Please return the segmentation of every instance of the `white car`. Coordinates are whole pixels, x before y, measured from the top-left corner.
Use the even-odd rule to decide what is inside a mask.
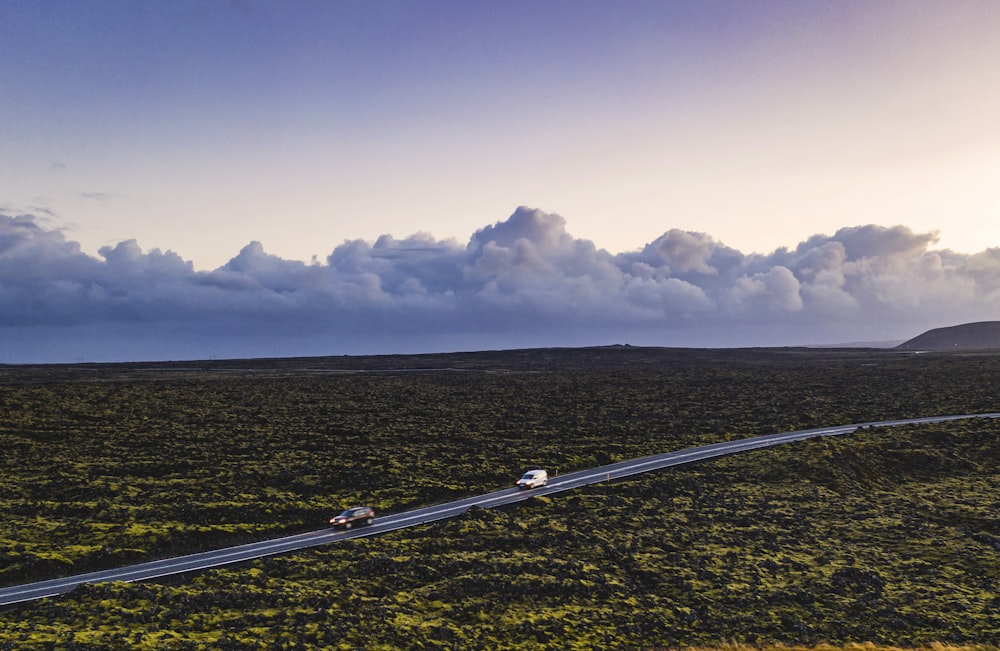
[[[547,471],[542,469],[534,469],[526,472],[516,483],[518,487],[523,489],[530,488],[535,488],[547,485],[548,479]]]

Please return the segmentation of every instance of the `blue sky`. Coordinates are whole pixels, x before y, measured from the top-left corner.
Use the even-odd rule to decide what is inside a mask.
[[[923,327],[998,318],[997,259],[1000,246],[1000,8],[993,2],[0,2],[0,361],[339,353],[626,342],[658,345],[767,345],[892,339],[917,335]],[[841,245],[838,285],[788,253]],[[525,238],[483,245],[485,233],[524,231]],[[205,305],[227,304],[242,334]],[[476,319],[486,312],[508,326],[493,333]],[[858,305],[874,309],[884,320],[859,323]],[[851,298],[831,317],[819,301]],[[596,314],[631,315],[590,328]],[[353,252],[353,281],[343,266]],[[250,327],[254,315],[266,315],[266,324]]]

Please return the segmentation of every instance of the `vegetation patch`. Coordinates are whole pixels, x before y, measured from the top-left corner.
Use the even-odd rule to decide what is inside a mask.
[[[810,440],[673,468],[409,529],[155,583],[87,585],[61,596],[0,611],[0,648],[120,649],[677,648],[771,649],[881,648],[995,649],[1000,642],[999,422],[966,420]],[[883,351],[681,351],[617,348],[439,356],[53,367],[0,367],[0,509],[0,583],[14,584],[320,528],[331,514],[359,503],[390,513],[510,486],[526,467],[544,466],[553,474],[698,444],[808,427],[942,414],[996,411],[1000,355],[905,355]]]

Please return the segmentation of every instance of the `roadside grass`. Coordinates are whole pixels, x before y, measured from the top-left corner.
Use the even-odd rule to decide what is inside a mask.
[[[670,469],[491,510],[476,509],[448,521],[154,583],[85,585],[69,594],[0,611],[0,649],[560,648],[705,649],[995,649],[1000,640],[1000,523],[1000,426],[992,421],[975,420],[877,430],[794,443]],[[804,427],[938,414],[996,411],[1000,358],[993,356],[900,356],[877,352],[692,353],[620,349],[618,353],[547,352],[483,372],[476,354],[465,361],[476,372],[346,374],[306,372],[288,362],[254,374],[176,369],[166,375],[112,365],[79,380],[70,369],[6,369],[0,399],[11,418],[0,422],[1,482],[0,582],[15,583],[321,527],[330,512],[362,502],[387,513],[509,486],[526,466],[543,465],[556,473],[707,442]]]
[[[911,647],[881,646],[868,642],[863,643],[850,643],[840,646],[821,644],[812,646],[794,645],[774,645],[756,646],[737,643],[726,643],[709,647],[688,647],[686,651],[995,651],[999,647],[988,645],[954,645],[935,642],[928,645]]]

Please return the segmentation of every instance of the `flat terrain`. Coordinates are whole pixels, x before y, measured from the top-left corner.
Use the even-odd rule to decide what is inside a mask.
[[[171,583],[87,585],[63,597],[0,611],[0,648],[613,648],[643,648],[740,643],[1000,644],[1000,545],[997,422],[961,421],[798,443],[674,469],[392,534],[207,572]],[[417,356],[353,357],[156,364],[0,367],[0,559],[0,583],[12,584],[319,528],[332,513],[358,503],[393,512],[506,487],[527,467],[541,465],[556,473],[689,446],[777,431],[896,418],[997,411],[1000,392],[1000,354],[914,355],[882,350],[681,350],[613,347]]]

